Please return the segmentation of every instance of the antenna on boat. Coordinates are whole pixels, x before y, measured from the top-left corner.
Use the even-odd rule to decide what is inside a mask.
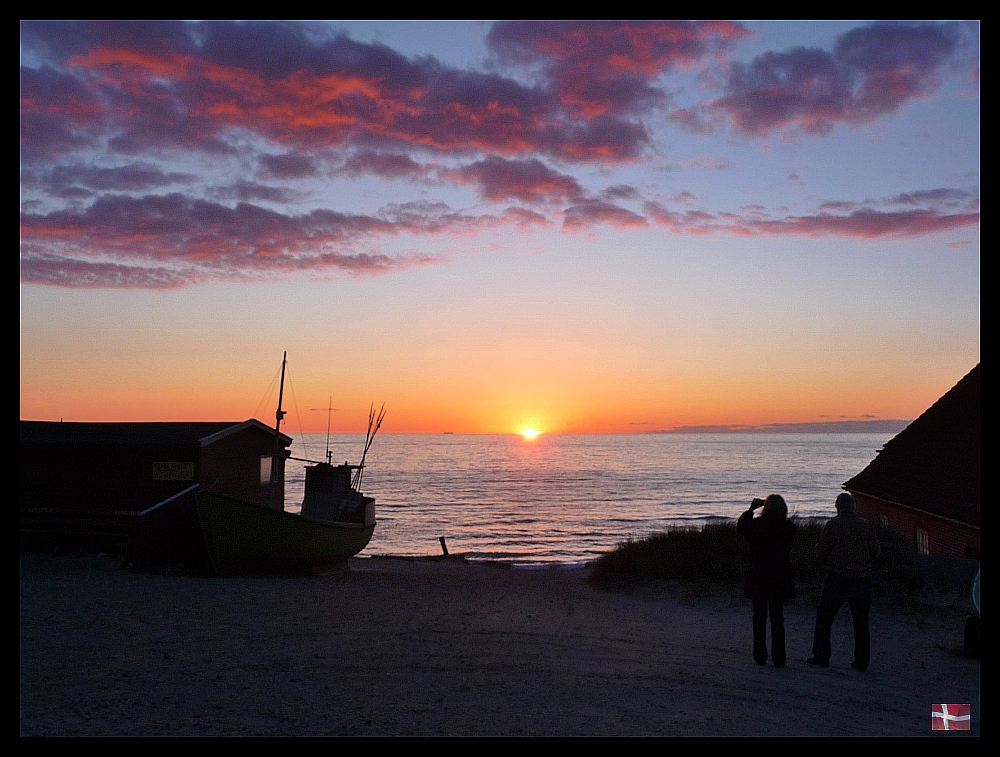
[[[360,487],[363,476],[364,467],[366,455],[381,424],[385,414],[384,402],[376,419],[374,412],[373,404],[370,409],[368,429],[363,454],[354,479],[353,487],[356,491],[360,491]]]
[[[278,507],[275,503],[277,492],[278,469],[277,462],[279,455],[280,433],[280,425],[283,418],[286,413],[282,410],[283,390],[287,357],[287,350],[283,354],[278,406],[276,413],[276,420],[274,436],[274,448],[271,462],[270,481],[270,503],[272,507]],[[281,502],[281,509],[284,510],[284,502]]]
[[[329,447],[330,439],[330,423],[332,408],[332,395],[330,395],[328,402],[328,424],[326,446],[326,460],[328,465],[331,465],[332,454]]]

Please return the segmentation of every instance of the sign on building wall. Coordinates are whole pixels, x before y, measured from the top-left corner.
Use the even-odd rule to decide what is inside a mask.
[[[152,480],[161,481],[195,481],[195,467],[193,462],[157,462],[153,461]]]

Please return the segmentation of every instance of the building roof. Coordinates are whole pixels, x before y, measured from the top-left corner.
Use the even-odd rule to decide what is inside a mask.
[[[240,422],[171,422],[101,423],[20,421],[20,445],[25,446],[80,446],[95,445],[124,446],[175,445],[195,444],[205,446],[246,428],[258,428],[270,434],[275,432],[255,418]],[[285,446],[291,443],[291,438],[283,434],[278,435]]]
[[[977,365],[948,392],[911,424],[887,443],[874,460],[862,471],[843,485],[848,490],[869,495],[978,527],[980,523],[980,365]]]

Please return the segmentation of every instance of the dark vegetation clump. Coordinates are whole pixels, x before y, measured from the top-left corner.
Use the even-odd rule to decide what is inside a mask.
[[[705,582],[735,584],[741,581],[747,568],[749,551],[746,542],[736,533],[735,523],[718,523],[701,527],[675,527],[639,540],[629,539],[595,561],[589,580],[595,588],[626,589],[638,588],[658,581],[673,579],[689,584]]]
[[[637,540],[630,539],[594,561],[589,579],[592,586],[599,589],[633,589],[666,580],[675,581],[697,593],[734,593],[742,589],[749,561],[749,545],[737,532],[735,522],[729,521],[700,527],[678,527]],[[798,595],[802,598],[818,599],[826,574],[815,550],[824,524],[818,521],[792,519],[797,526],[790,556]],[[883,587],[919,588],[919,577],[913,548],[903,537],[890,529],[877,528],[882,550],[876,585]]]

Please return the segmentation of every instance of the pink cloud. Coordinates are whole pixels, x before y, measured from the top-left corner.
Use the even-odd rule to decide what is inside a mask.
[[[726,36],[724,26],[697,26],[657,44],[652,29],[615,32],[624,40],[632,39],[631,48],[608,47],[601,58],[594,49],[595,39],[608,37],[597,24],[575,60],[612,65],[618,79],[592,84],[606,93],[580,91],[578,97],[606,103],[600,107],[573,102],[569,94],[542,87],[532,87],[495,74],[452,69],[431,58],[409,59],[381,45],[360,43],[341,36],[323,36],[304,24],[256,22],[203,22],[195,24],[154,24],[105,22],[100,24],[40,24],[22,23],[22,43],[47,56],[53,67],[22,70],[22,148],[48,155],[104,134],[113,150],[133,154],[151,149],[182,148],[218,151],[233,150],[226,140],[233,129],[246,130],[289,149],[288,157],[274,156],[272,173],[306,170],[306,166],[293,166],[295,150],[348,146],[409,146],[444,152],[481,151],[507,157],[535,151],[573,161],[618,162],[636,157],[649,139],[643,124],[627,116],[661,99],[661,93],[648,83],[648,71],[699,55],[707,40]]]
[[[126,286],[171,287],[217,279],[253,279],[303,271],[337,270],[354,275],[378,274],[439,260],[433,256],[393,256],[355,252],[357,246],[404,234],[468,234],[499,226],[533,227],[552,223],[541,214],[511,209],[499,215],[472,216],[452,210],[442,203],[408,203],[388,206],[376,216],[317,210],[301,215],[284,214],[244,202],[233,208],[213,202],[174,195],[137,197],[105,195],[83,210],[62,210],[45,214],[23,213],[21,217],[21,277],[24,282],[76,286]],[[81,277],[78,283],[72,279],[75,272]]]

